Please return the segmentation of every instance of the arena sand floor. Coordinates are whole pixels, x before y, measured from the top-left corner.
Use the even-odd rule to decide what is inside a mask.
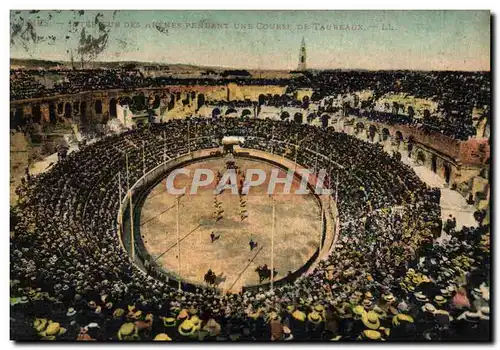
[[[203,284],[205,273],[210,269],[218,275],[218,287],[224,290],[239,291],[241,287],[258,284],[259,280],[256,268],[265,264],[271,266],[272,200],[267,193],[269,175],[275,166],[269,163],[247,159],[237,158],[236,165],[244,171],[249,168],[263,169],[268,176],[262,185],[251,188],[246,198],[247,218],[241,220],[239,196],[225,190],[217,199],[223,212],[222,217],[218,222],[214,218],[214,195],[215,181],[212,185],[201,187],[195,196],[188,193],[179,199],[180,245],[181,265],[179,274],[176,220],[176,196],[167,192],[165,179],[157,184],[149,194],[142,207],[140,217],[140,228],[145,247],[148,251],[167,271],[180,276],[186,281]],[[283,185],[277,185],[275,194],[276,228],[274,239],[274,266],[278,273],[275,280],[285,277],[289,270],[293,272],[305,264],[318,247],[321,229],[321,211],[313,194],[301,195],[293,194],[300,184],[300,179],[294,179],[291,194],[283,194]],[[175,188],[187,185],[189,191],[194,169],[202,167],[210,170],[224,172],[225,165],[222,159],[192,163],[184,168],[191,170],[190,176],[183,175],[176,177]],[[251,238],[258,246],[251,251],[249,244]],[[212,232],[219,237],[213,244],[210,237]],[[280,169],[279,177],[286,177],[285,170]]]

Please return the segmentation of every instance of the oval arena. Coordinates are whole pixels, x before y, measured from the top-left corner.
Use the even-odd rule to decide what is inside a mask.
[[[428,339],[428,328],[442,322],[460,339],[487,338],[490,281],[489,216],[481,211],[489,199],[488,174],[489,150],[483,140],[451,138],[445,133],[433,134],[403,122],[407,116],[389,117],[389,113],[371,114],[347,110],[339,113],[319,111],[312,117],[299,102],[303,96],[280,95],[286,88],[275,84],[267,95],[261,86],[228,84],[222,88],[210,86],[220,96],[252,95],[253,103],[237,98],[238,104],[220,100],[199,107],[196,114],[187,108],[203,100],[203,89],[194,94],[170,85],[169,99],[176,100],[165,119],[105,132],[55,160],[35,164],[42,169],[38,174],[28,173],[16,190],[18,201],[11,209],[11,329],[17,340],[49,339],[66,340],[89,337],[99,340],[153,340],[159,335],[177,340],[271,340],[271,326],[281,323],[283,340],[370,340],[365,330],[375,330],[386,340]],[[116,99],[113,108],[128,110],[117,102],[119,91],[76,92],[71,98]],[[240,191],[250,168],[267,174],[265,180],[245,194]],[[216,187],[218,176],[228,170],[235,171],[237,193]],[[199,168],[212,172],[216,178],[191,193],[193,178]],[[284,184],[278,184],[276,192],[268,193],[273,170],[283,179],[292,174],[291,193],[283,193]],[[64,106],[43,108],[39,122],[51,124],[51,113],[65,114]],[[168,175],[184,169],[173,181],[174,188],[187,190],[181,194],[168,192]],[[61,326],[53,336],[40,329],[50,323]],[[321,169],[326,175],[320,182],[330,193],[315,192]],[[454,302],[466,296],[471,304],[458,309]],[[281,98],[290,100],[286,108],[270,107],[282,103]],[[32,102],[15,101],[14,106],[40,102],[36,96]],[[96,108],[82,125],[96,119]],[[305,180],[306,194],[296,194]],[[303,181],[304,169],[314,174]],[[60,97],[47,96],[45,104]]]

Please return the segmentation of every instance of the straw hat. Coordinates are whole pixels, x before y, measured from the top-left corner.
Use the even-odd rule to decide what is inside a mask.
[[[160,333],[158,334],[157,334],[153,340],[156,341],[172,341],[172,339],[165,333]]]
[[[315,324],[318,324],[322,322],[322,316],[317,312],[315,311],[308,314],[307,319],[311,322]]]
[[[387,302],[391,302],[395,301],[395,298],[393,294],[386,294],[388,295],[383,295],[383,299]]]
[[[362,306],[369,307],[372,305],[372,301],[367,299],[366,299],[364,300],[363,300],[362,304],[364,305]]]
[[[368,313],[363,314],[361,319],[363,323],[367,328],[375,330],[379,328],[380,326],[380,321],[378,316],[375,312],[371,311],[367,312]]]
[[[465,319],[466,321],[474,323],[479,321],[480,317],[480,313],[478,312],[475,313],[471,311],[466,311],[456,318],[459,320]]]
[[[382,336],[381,333],[375,330],[364,330],[362,334],[362,338],[367,340],[371,340],[375,341],[378,340],[382,340]]]
[[[191,320],[187,319],[185,320],[184,320],[178,328],[179,333],[184,336],[189,336],[193,335],[196,330],[196,328],[194,324]]]
[[[390,328],[380,327],[378,330],[381,334],[386,336],[386,337],[390,336]]]
[[[91,308],[95,308],[96,306],[96,302],[92,300],[93,301],[89,301],[88,304],[88,306]]]
[[[437,295],[436,297],[435,295],[434,301],[439,305],[445,304],[447,301],[448,300],[441,295]]]
[[[76,314],[76,310],[72,307],[70,307],[67,312],[66,315],[66,316],[70,317]]]
[[[361,305],[357,305],[352,309],[354,314],[360,316],[361,316],[366,313],[365,309]]]
[[[163,319],[164,326],[168,328],[177,326],[176,325],[176,319],[173,317],[165,317],[161,318]]]
[[[430,303],[426,303],[425,305],[421,307],[421,310],[425,312],[434,313],[436,310],[435,306]]]
[[[292,317],[297,320],[303,322],[304,322],[306,318],[306,314],[303,312],[299,310],[295,310],[292,314]]]
[[[135,338],[137,334],[137,330],[134,324],[135,323],[124,323],[120,328],[117,334],[119,340],[131,340]]]
[[[45,330],[48,324],[47,319],[42,319],[36,318],[33,323],[33,325],[37,332],[41,332]]]
[[[118,318],[122,317],[125,313],[125,310],[124,310],[120,308],[116,308],[118,309],[114,310],[113,315],[114,318]]]
[[[40,335],[45,336],[55,336],[63,334],[66,332],[66,329],[61,327],[59,323],[55,322],[49,321],[48,325],[44,333],[43,331]]]
[[[371,292],[369,291],[367,291],[364,296],[365,296],[365,299],[371,300],[375,299],[374,298]]]
[[[401,314],[401,313],[393,317],[392,322],[393,326],[397,327],[401,325],[403,323],[414,323],[414,319],[410,316],[405,314]]]
[[[430,300],[421,292],[418,292],[414,293],[415,298],[419,301],[422,302],[427,302]]]
[[[186,309],[182,309],[177,317],[178,320],[181,320],[189,318],[189,315],[187,310]]]

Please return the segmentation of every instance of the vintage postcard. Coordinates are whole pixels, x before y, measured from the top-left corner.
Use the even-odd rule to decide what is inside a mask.
[[[491,40],[489,11],[324,11],[10,10],[10,339],[16,341],[320,342],[402,342],[491,342],[490,299],[491,276],[490,225]]]

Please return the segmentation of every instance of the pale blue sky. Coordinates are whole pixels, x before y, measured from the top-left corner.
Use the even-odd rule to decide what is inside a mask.
[[[256,69],[293,69],[297,67],[301,37],[306,39],[308,68],[418,69],[429,70],[490,70],[490,11],[159,11],[142,11],[101,11],[104,15],[99,19],[104,22],[120,22],[120,27],[110,28],[106,49],[97,56],[96,60],[133,60]],[[14,36],[11,51],[11,58],[32,58],[62,60],[70,60],[67,50],[74,49],[75,59],[83,23],[87,21],[95,22],[98,11],[85,11],[82,15],[75,11],[42,11],[35,13],[11,11],[11,35],[13,22],[21,24],[21,32]],[[155,21],[180,23],[181,28],[169,28],[166,34],[150,26]],[[201,29],[187,28],[185,24],[198,22],[224,24],[220,29]],[[38,39],[36,43],[25,34],[23,39],[20,34],[26,29],[28,20],[33,22]],[[361,24],[362,30],[326,30],[326,25],[347,25],[357,27]],[[289,25],[284,29],[263,29],[263,25],[273,24]],[[98,38],[98,29],[88,27],[85,32]],[[125,27],[130,22],[139,22],[140,28]],[[37,23],[32,21],[48,19],[52,16],[49,23]],[[79,25],[73,28],[69,21],[78,21]],[[240,28],[244,24],[248,25],[246,29]]]

